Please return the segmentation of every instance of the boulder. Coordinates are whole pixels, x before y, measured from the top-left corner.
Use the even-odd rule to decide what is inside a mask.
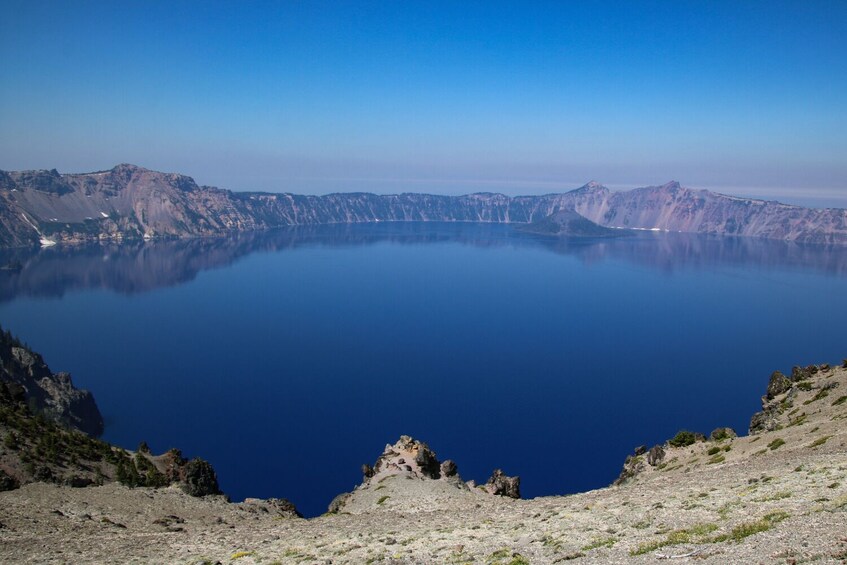
[[[266,499],[246,498],[243,502],[238,505],[240,509],[255,514],[268,514],[277,517],[293,518],[296,517],[302,518],[302,516],[296,508],[293,503],[285,499],[274,498]]]
[[[772,431],[778,428],[778,408],[775,406],[769,406],[764,410],[756,413],[752,416],[749,428],[749,434],[754,435],[766,431]]]
[[[452,477],[456,475],[458,471],[457,466],[455,462],[451,460],[446,460],[441,463],[441,468],[440,466],[441,474],[445,477]]]
[[[665,457],[665,451],[663,447],[659,445],[656,445],[651,448],[647,454],[647,463],[651,466],[655,466],[659,464]]]
[[[737,437],[736,432],[732,428],[724,427],[720,427],[722,428],[717,428],[711,432],[710,437],[711,441],[719,441],[723,440]]]
[[[790,377],[793,382],[797,382],[808,379],[811,375],[807,372],[805,368],[797,366],[792,367],[791,377]]]
[[[186,493],[192,496],[198,497],[221,494],[215,472],[211,464],[200,458],[194,458],[185,465],[184,474],[184,489]]]
[[[788,391],[792,385],[791,381],[783,374],[779,371],[774,371],[771,375],[767,390],[766,397],[769,401],[775,398],[775,397]]]
[[[420,469],[421,474],[429,478],[436,479],[440,478],[440,470],[441,466],[434,453],[426,444],[420,443],[417,453],[414,460]]]
[[[645,444],[640,446],[636,447],[634,452],[636,456],[641,455],[642,455],[647,452],[647,448]]]
[[[520,476],[510,477],[505,475],[501,469],[495,469],[485,486],[485,490],[490,494],[508,497],[518,499],[520,498]]]

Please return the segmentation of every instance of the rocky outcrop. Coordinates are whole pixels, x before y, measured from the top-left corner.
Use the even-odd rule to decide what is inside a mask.
[[[80,430],[96,438],[103,433],[103,419],[91,393],[74,387],[71,377],[68,373],[52,373],[39,354],[32,351],[7,331],[0,330],[0,360],[3,364],[0,368],[0,380],[16,384],[23,389],[27,402],[38,412],[66,426]]]
[[[733,438],[737,437],[737,433],[731,428],[727,427],[720,427],[712,431],[709,437],[710,441],[719,441]]]
[[[247,498],[242,502],[237,504],[238,508],[246,512],[253,514],[263,514],[272,516],[275,518],[302,518],[303,516],[291,502],[286,499],[273,498],[265,499]]]
[[[778,371],[774,371],[771,375],[767,389],[766,396],[766,400],[771,400],[787,391],[791,388],[792,383],[785,375]]]
[[[819,377],[827,378],[832,376],[833,370],[829,364],[803,366],[794,366],[792,370],[790,379],[778,371],[771,375],[766,393],[762,398],[762,410],[752,416],[749,428],[749,434],[757,434],[767,431],[773,431],[787,425],[796,425],[788,415],[794,412],[795,402],[799,393],[805,391],[817,390],[816,396],[806,402],[807,404],[826,397],[831,389],[839,384],[835,381],[821,383]]]
[[[197,497],[222,494],[219,487],[216,474],[212,466],[206,461],[200,458],[194,458],[185,465],[183,476],[184,489],[187,494]]]
[[[654,467],[660,464],[664,460],[665,456],[665,451],[663,447],[659,445],[655,445],[657,446],[652,447],[647,454],[647,461],[649,465]]]
[[[401,473],[408,474],[413,477],[418,478],[437,480],[442,479],[441,464],[438,460],[435,453],[424,443],[404,435],[393,445],[386,445],[385,449],[373,466],[370,476],[366,473],[365,477],[366,481],[378,480],[387,475]],[[455,463],[449,462],[450,476],[443,475],[444,480],[461,481]]]
[[[518,499],[520,498],[520,477],[516,476],[512,477],[505,475],[501,469],[496,469],[488,480],[485,485],[485,489],[489,494],[503,496]]]
[[[460,493],[471,496],[491,494],[515,498],[520,498],[520,478],[506,476],[500,469],[496,470],[486,484],[477,487],[474,481],[464,482],[458,472],[458,465],[452,460],[439,461],[435,452],[427,444],[403,434],[395,444],[387,444],[382,453],[373,465],[365,464],[361,467],[363,480],[352,492],[340,494],[333,499],[327,508],[329,513],[349,512],[358,513],[366,511],[373,506],[396,503],[399,498],[422,500],[450,499]]]
[[[56,170],[0,172],[0,246],[11,246],[44,243],[206,236],[292,225],[380,222],[484,222],[529,224],[546,233],[600,236],[613,235],[607,228],[617,228],[746,236],[814,243],[847,244],[847,209],[812,209],[685,188],[676,182],[615,193],[594,182],[572,191],[559,194],[509,197],[501,194],[481,193],[459,196],[416,194],[383,195],[351,193],[314,196],[230,191],[198,185],[188,176],[152,171],[124,163],[107,171],[79,174],[59,174]]]

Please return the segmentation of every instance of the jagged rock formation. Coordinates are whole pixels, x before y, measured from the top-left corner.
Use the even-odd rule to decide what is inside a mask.
[[[349,512],[356,513],[371,511],[376,507],[389,508],[408,503],[411,498],[418,504],[436,503],[457,496],[475,496],[487,494],[516,498],[520,498],[520,478],[507,476],[498,468],[485,485],[477,487],[473,481],[465,483],[459,474],[457,464],[451,460],[440,461],[428,445],[403,434],[395,444],[388,444],[373,466],[366,464],[362,466],[363,480],[351,493],[342,493],[334,498],[327,509],[329,513]]]
[[[504,474],[501,469],[496,469],[486,483],[485,490],[490,494],[504,496],[511,498],[520,499],[520,477],[510,477]]]
[[[279,226],[392,221],[451,221],[517,223],[541,222],[538,226],[549,231],[556,225],[581,232],[607,233],[596,227],[673,231],[748,236],[804,242],[847,244],[847,209],[812,209],[766,201],[735,197],[681,187],[677,182],[616,193],[595,182],[562,194],[509,197],[501,194],[479,193],[455,197],[423,194],[378,195],[366,193],[349,193],[318,196],[230,191],[198,185],[188,176],[152,171],[125,163],[107,171],[79,174],[59,174],[56,170],[0,172],[0,247],[70,242],[220,235],[232,231],[265,229]],[[552,214],[560,214],[559,218],[544,222]]]
[[[66,426],[80,430],[96,438],[103,433],[103,419],[91,393],[74,387],[69,373],[52,373],[39,354],[32,351],[7,331],[0,330],[0,381],[17,384],[23,389],[27,401],[33,409]]]
[[[758,412],[752,416],[749,428],[750,435],[781,429],[786,423],[783,415],[794,406],[802,392],[807,392],[817,387],[814,381],[817,376],[832,376],[833,370],[829,364],[823,364],[819,366],[811,365],[804,368],[797,366],[793,367],[790,379],[777,370],[771,375],[766,394],[762,398],[762,411]],[[830,391],[838,386],[840,382],[833,380],[829,380],[819,384],[819,390],[811,401],[803,403],[807,404],[826,397]]]

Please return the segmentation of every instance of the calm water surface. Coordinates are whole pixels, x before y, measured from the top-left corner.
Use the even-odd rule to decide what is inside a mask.
[[[106,420],[105,439],[133,449],[143,439],[158,453],[174,446],[212,461],[224,490],[233,497],[287,497],[309,516],[323,512],[333,496],[358,484],[360,464],[374,461],[385,445],[405,433],[428,442],[441,458],[456,459],[463,479],[485,480],[496,466],[521,477],[525,497],[573,492],[608,485],[635,445],[660,443],[683,427],[705,432],[725,424],[744,431],[773,370],[789,371],[792,365],[837,361],[847,355],[847,249],[736,239],[663,234],[599,241],[563,241],[520,234],[505,225],[382,224],[281,231],[224,239],[6,253],[0,260],[22,259],[23,271],[0,273],[0,322],[41,352],[52,369],[70,371],[77,385],[93,391]]]

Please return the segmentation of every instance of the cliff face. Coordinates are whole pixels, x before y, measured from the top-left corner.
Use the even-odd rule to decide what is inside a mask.
[[[263,229],[282,226],[391,221],[452,221],[518,223],[536,222],[561,210],[570,210],[603,227],[662,230],[761,237],[805,242],[847,244],[847,209],[811,209],[771,202],[720,195],[708,191],[683,188],[677,182],[616,193],[594,182],[564,194],[510,197],[501,194],[481,193],[459,196],[416,194],[380,195],[365,193],[338,193],[321,196],[236,192],[198,185],[188,176],[157,172],[130,165],[120,165],[108,171],[62,175],[55,171],[0,172],[0,244],[5,247],[41,243],[219,235],[227,232]]]
[[[103,420],[98,408],[90,392],[75,388],[68,373],[52,373],[39,354],[31,351],[8,332],[0,331],[0,381],[17,385],[25,391],[26,400],[30,406],[47,417],[68,427],[76,429],[96,437],[103,433]]]

